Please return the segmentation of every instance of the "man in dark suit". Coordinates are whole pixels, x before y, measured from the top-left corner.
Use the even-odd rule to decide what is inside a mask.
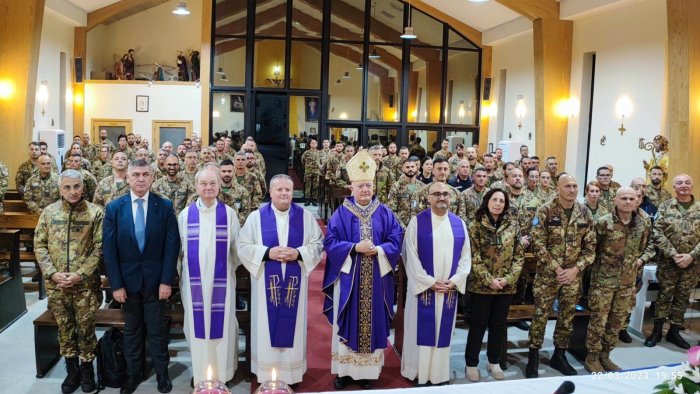
[[[112,201],[106,207],[103,225],[104,260],[114,299],[124,304],[122,309],[125,317],[124,346],[128,377],[121,389],[122,394],[133,393],[141,380],[144,355],[144,332],[145,328],[153,366],[157,376],[158,392],[169,393],[173,387],[168,375],[167,323],[164,314],[176,271],[176,264],[180,248],[180,240],[172,203],[168,200],[149,192],[153,179],[152,169],[145,160],[134,160],[129,164],[128,175],[130,193]]]

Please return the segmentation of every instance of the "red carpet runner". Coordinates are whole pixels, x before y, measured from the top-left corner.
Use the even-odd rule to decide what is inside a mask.
[[[334,391],[333,383],[335,376],[330,373],[331,361],[331,334],[332,328],[322,310],[324,295],[322,291],[322,285],[325,262],[325,257],[311,274],[309,280],[308,320],[307,335],[307,371],[301,383],[296,392],[311,392]],[[398,356],[390,346],[384,353],[385,361],[379,380],[375,382],[374,388],[379,389],[404,388],[413,387],[412,383],[400,375],[401,362]],[[348,385],[345,390],[360,390],[359,386],[353,385]],[[323,220],[318,220],[325,235],[326,230]],[[252,391],[256,388],[257,382],[253,381],[251,385]]]

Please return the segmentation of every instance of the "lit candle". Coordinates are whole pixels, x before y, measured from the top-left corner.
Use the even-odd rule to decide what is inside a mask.
[[[218,380],[214,380],[211,365],[209,365],[207,369],[207,380],[198,383],[195,387],[193,393],[200,394],[230,394],[230,391],[226,385]]]
[[[276,370],[273,368],[271,376],[273,379],[266,381],[259,386],[256,392],[262,394],[288,394],[293,392],[289,386],[284,382],[280,381],[276,379]]]

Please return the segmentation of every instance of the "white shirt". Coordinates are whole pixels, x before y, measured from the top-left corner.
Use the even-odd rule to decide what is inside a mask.
[[[134,226],[136,223],[136,214],[138,206],[138,203],[135,201],[140,198],[144,200],[143,204],[144,218],[144,224],[146,223],[148,206],[148,201],[150,193],[151,192],[147,192],[143,197],[139,197],[132,192],[134,191],[130,191],[132,210],[132,215],[134,222]]]

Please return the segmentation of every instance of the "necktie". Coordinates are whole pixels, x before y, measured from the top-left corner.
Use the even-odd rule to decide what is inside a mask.
[[[145,215],[143,205],[144,199],[140,198],[136,200],[138,206],[136,211],[135,224],[135,234],[138,245],[141,252],[143,252],[145,243]]]

